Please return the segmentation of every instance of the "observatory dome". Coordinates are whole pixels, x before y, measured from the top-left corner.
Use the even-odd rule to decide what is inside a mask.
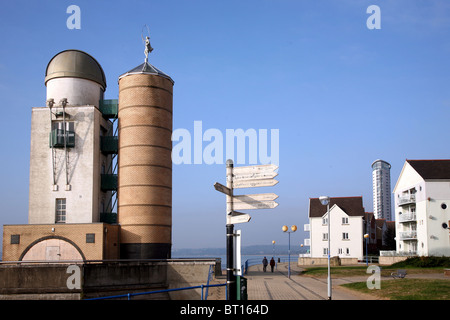
[[[100,84],[104,91],[106,88],[106,80],[104,72],[99,63],[90,55],[80,50],[65,50],[55,55],[48,64],[45,75],[45,85],[49,80],[57,78],[78,78],[90,80]]]

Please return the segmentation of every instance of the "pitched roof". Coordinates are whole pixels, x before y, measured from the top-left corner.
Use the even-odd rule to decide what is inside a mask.
[[[365,216],[365,211],[363,206],[362,197],[360,196],[358,197],[340,197],[330,198],[330,208],[335,204],[341,208],[347,215],[352,216]],[[327,211],[327,206],[322,205],[319,198],[310,198],[309,217],[322,217]]]
[[[450,160],[406,160],[423,179],[450,179]]]

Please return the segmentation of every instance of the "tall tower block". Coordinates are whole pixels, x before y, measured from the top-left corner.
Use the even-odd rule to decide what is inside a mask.
[[[372,163],[373,192],[373,209],[376,219],[385,219],[390,222],[392,218],[391,211],[391,194],[390,171],[391,165],[387,162],[383,160],[378,159]]]
[[[167,75],[148,63],[147,58],[144,63],[124,74],[119,77],[119,101],[118,118],[119,124],[118,189],[118,221],[121,226],[121,235],[120,256],[124,259],[154,259],[171,257],[172,201],[172,162],[171,158],[172,146],[172,122],[173,80]]]

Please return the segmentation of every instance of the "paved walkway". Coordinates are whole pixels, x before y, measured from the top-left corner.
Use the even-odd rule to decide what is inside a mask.
[[[291,277],[288,278],[288,263],[279,263],[273,274],[268,266],[268,272],[262,272],[262,265],[251,266],[246,276],[248,284],[248,300],[328,300],[327,287],[327,279],[322,279],[311,277],[302,277],[298,275],[301,270],[295,263],[291,263]],[[364,300],[370,298],[338,287],[342,283],[366,281],[368,277],[352,277],[352,280],[344,279],[332,279],[332,300]]]

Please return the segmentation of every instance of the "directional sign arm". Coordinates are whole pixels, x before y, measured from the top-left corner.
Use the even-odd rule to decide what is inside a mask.
[[[231,196],[232,192],[231,194],[231,189],[217,182],[214,184],[214,188],[218,191],[230,196]]]

